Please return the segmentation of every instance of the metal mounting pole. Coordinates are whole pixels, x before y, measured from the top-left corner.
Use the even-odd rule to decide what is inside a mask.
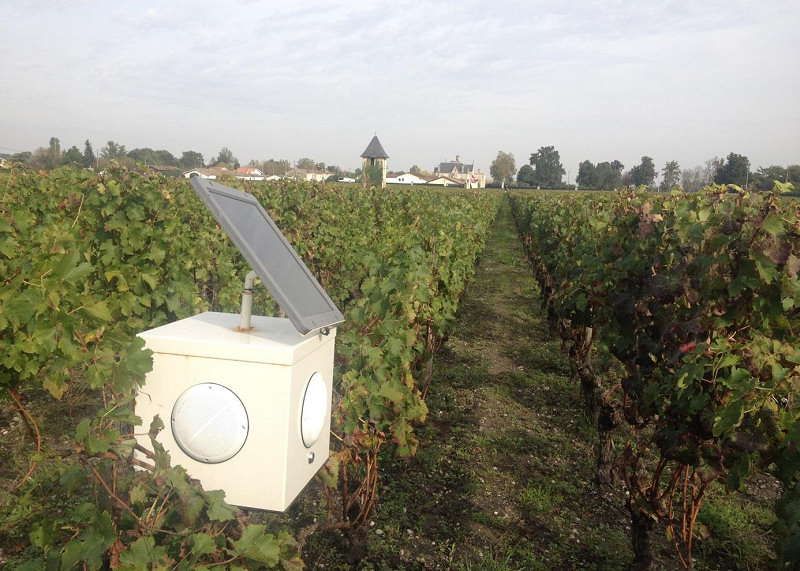
[[[251,318],[253,299],[253,292],[254,282],[257,275],[255,271],[251,271],[246,275],[244,287],[242,294],[242,303],[239,330],[244,331],[249,331],[251,328]]]

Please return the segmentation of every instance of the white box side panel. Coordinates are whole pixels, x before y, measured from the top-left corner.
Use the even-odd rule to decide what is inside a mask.
[[[291,367],[173,355],[155,354],[153,371],[148,375],[136,401],[136,414],[142,417],[143,429],[137,439],[146,448],[150,447],[147,429],[155,414],[159,414],[166,427],[156,438],[170,454],[173,465],[182,465],[192,477],[198,479],[206,490],[223,489],[226,493],[226,501],[232,504],[281,511],[286,504],[286,469],[287,443],[290,421]],[[249,426],[248,437],[239,453],[229,460],[216,464],[208,464],[195,460],[183,452],[174,439],[170,425],[170,417],[174,403],[185,390],[194,385],[208,382],[217,383],[233,391],[243,403],[247,411]]]

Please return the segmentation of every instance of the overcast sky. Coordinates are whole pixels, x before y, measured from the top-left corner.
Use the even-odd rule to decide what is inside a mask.
[[[573,182],[579,162],[620,160],[628,170],[648,154],[660,170],[671,159],[687,169],[732,152],[747,155],[753,166],[800,164],[800,0],[504,1],[417,2],[368,0],[234,1],[213,2],[163,1],[0,0],[0,152],[32,151],[58,136],[63,149],[90,140],[96,152],[111,139],[130,150],[141,146],[168,150],[178,157],[186,150],[200,151],[207,161],[227,146],[243,165],[251,160],[308,158],[354,170],[372,136],[376,133],[390,157],[389,170],[406,170],[415,164],[426,170],[457,156],[485,172],[500,150],[515,154],[518,169],[542,146],[555,145]]]

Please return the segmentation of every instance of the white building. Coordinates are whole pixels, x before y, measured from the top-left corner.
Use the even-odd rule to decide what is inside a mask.
[[[410,185],[429,184],[426,179],[412,173],[403,173],[399,174],[386,175],[386,184],[403,184]]]

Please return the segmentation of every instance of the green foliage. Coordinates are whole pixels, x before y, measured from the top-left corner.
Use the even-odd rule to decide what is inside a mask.
[[[777,510],[777,552],[787,561],[797,550],[798,511],[792,509],[800,475],[798,444],[800,372],[800,310],[797,300],[800,289],[800,215],[797,204],[781,200],[776,194],[789,188],[779,184],[776,193],[751,195],[736,187],[711,187],[698,195],[675,194],[661,197],[623,193],[609,198],[535,195],[514,198],[515,213],[545,295],[545,303],[554,323],[565,325],[568,339],[591,327],[602,371],[617,363],[627,372],[621,383],[604,387],[603,398],[630,428],[629,439],[616,460],[631,493],[631,509],[664,522],[690,551],[690,532],[675,514],[687,508],[690,521],[711,481],[723,482],[730,490],[744,489],[755,470],[774,466],[785,491]]]
[[[181,156],[181,158],[177,161],[178,165],[184,169],[202,168],[205,164],[204,159],[201,153],[194,151],[184,151]]]
[[[750,163],[748,157],[734,153],[730,153],[727,158],[718,169],[714,177],[715,184],[727,184],[738,185],[743,187],[748,183]]]
[[[656,174],[655,166],[651,157],[643,156],[640,164],[633,167],[630,172],[631,182],[636,187],[648,187],[653,184]]]
[[[230,170],[234,170],[240,166],[239,161],[227,147],[223,147],[219,152],[218,156],[211,161],[211,166],[221,167],[225,167]]]
[[[221,491],[205,491],[190,482],[182,468],[173,466],[157,439],[158,425],[151,426],[152,446],[144,470],[132,471],[133,431],[139,420],[133,416],[132,400],[152,362],[135,333],[205,310],[238,311],[242,278],[248,267],[184,180],[163,179],[112,168],[104,175],[62,168],[46,175],[15,169],[0,175],[0,280],[0,388],[11,392],[39,386],[59,400],[71,386],[98,393],[105,405],[97,414],[76,424],[73,456],[63,461],[48,460],[29,484],[22,485],[4,510],[24,509],[32,560],[41,565],[138,568],[169,566],[188,569],[206,565],[299,566],[296,543],[287,533],[271,536],[226,504]],[[323,480],[349,498],[361,498],[359,518],[351,519],[346,510],[330,516],[353,526],[363,524],[374,505],[378,475],[368,472],[383,449],[407,456],[416,450],[415,424],[425,419],[425,362],[434,356],[452,320],[497,206],[497,196],[485,192],[384,191],[347,185],[334,189],[302,182],[252,183],[231,182],[255,194],[344,313],[337,350],[337,399],[334,405],[334,429],[341,443],[323,474]],[[28,491],[43,485],[75,500],[73,508],[55,515],[40,503],[43,518],[35,518]],[[254,312],[274,316],[278,308],[266,292],[257,292]]]
[[[533,168],[529,165],[523,165],[519,170],[517,174],[517,182],[519,186],[532,187],[535,185],[535,172]]]
[[[363,183],[365,187],[369,187],[382,188],[384,180],[383,175],[383,165],[376,163],[374,164],[367,164],[362,173]]]
[[[96,165],[96,157],[91,144],[88,138],[85,142],[84,149],[82,156],[81,166],[85,168],[94,168]]]
[[[497,156],[490,166],[490,174],[494,181],[500,183],[501,188],[505,188],[506,181],[512,181],[516,170],[514,155],[510,153],[506,153],[499,150]]]
[[[576,181],[581,189],[612,190],[621,187],[623,165],[618,161],[597,163],[596,167],[591,161],[586,160],[580,163]]]
[[[536,152],[531,154],[529,161],[534,170],[533,184],[545,188],[560,188],[562,184],[562,177],[566,172],[561,164],[559,152],[551,145],[546,147],[542,147]]]
[[[663,192],[669,192],[679,185],[681,171],[678,162],[673,160],[667,162],[662,170],[663,179],[659,189]]]

